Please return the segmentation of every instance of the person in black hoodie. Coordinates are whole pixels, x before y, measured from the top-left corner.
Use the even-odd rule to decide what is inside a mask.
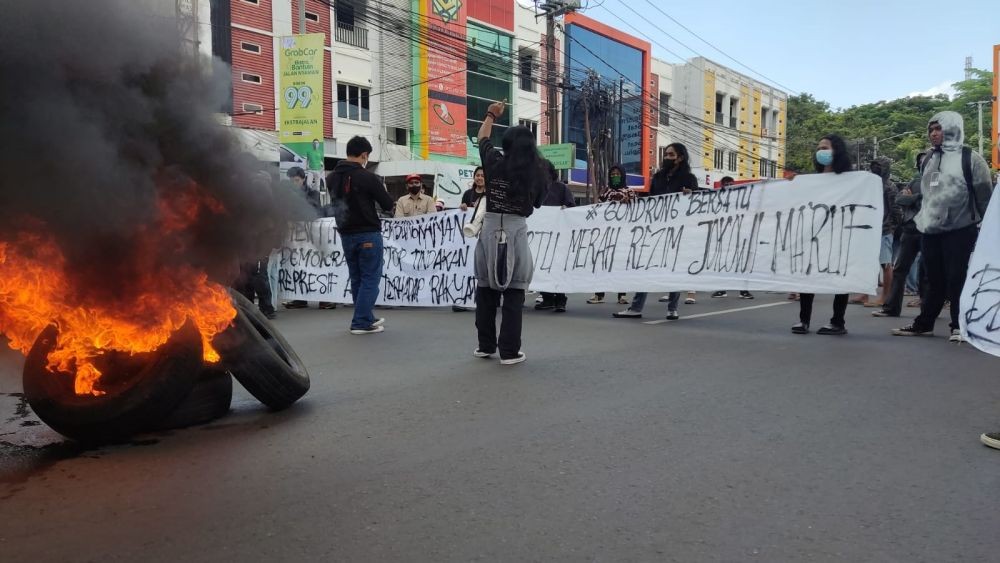
[[[387,212],[393,209],[394,203],[380,179],[365,168],[372,149],[371,143],[361,136],[354,136],[346,146],[347,159],[340,161],[326,180],[333,200],[332,207],[349,272],[354,309],[350,332],[357,335],[377,333],[384,330],[384,319],[374,317],[373,309],[378,297],[383,268],[383,244],[380,219],[376,210],[376,204]]]
[[[558,173],[551,161],[545,160],[543,164],[547,171],[550,180],[546,197],[542,205],[565,208],[574,207],[575,203],[572,193],[567,185],[559,180]],[[567,297],[566,293],[553,293],[541,292],[542,301],[535,305],[535,310],[552,310],[557,313],[566,313]]]
[[[914,220],[920,209],[921,194],[920,189],[920,169],[925,153],[921,152],[917,155],[916,162],[917,175],[896,197],[896,202],[901,211],[899,231],[899,247],[895,252],[891,282],[891,289],[881,309],[871,314],[876,317],[898,317],[901,313],[907,277],[920,252],[920,241],[921,237]],[[923,297],[923,290],[927,284],[918,282],[918,291]]]
[[[615,202],[625,204],[633,202],[636,198],[636,194],[632,189],[627,186],[625,169],[620,165],[616,164],[609,168],[608,175],[608,188],[602,192],[599,198],[600,202]],[[593,297],[587,300],[587,304],[599,304],[604,303],[605,292],[596,292]],[[629,303],[624,292],[621,292],[617,294],[619,304],[626,305]]]
[[[650,184],[650,196],[678,193],[689,194],[693,191],[700,189],[697,179],[691,171],[688,151],[682,143],[672,143],[665,148],[665,156],[660,169],[652,178]],[[632,304],[628,309],[612,314],[616,318],[641,318],[647,296],[647,292],[637,292],[634,297]],[[667,299],[668,307],[667,320],[679,320],[678,308],[680,296],[680,292],[670,292]]]

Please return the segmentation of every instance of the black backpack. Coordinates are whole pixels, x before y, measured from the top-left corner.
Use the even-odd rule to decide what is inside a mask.
[[[354,195],[352,190],[350,173],[342,174],[335,173],[330,175],[330,179],[334,179],[334,176],[338,176],[335,182],[328,182],[328,185],[332,184],[336,187],[331,192],[331,203],[325,209],[323,214],[327,217],[331,217],[335,218],[338,228],[346,225],[349,215],[350,207],[350,203]]]
[[[972,220],[977,223],[982,220],[978,213],[978,203],[974,188],[971,162],[972,156],[972,149],[967,146],[962,146],[962,166],[963,174],[967,187],[969,198],[970,211]],[[921,163],[920,171],[922,176],[928,159],[925,158]]]

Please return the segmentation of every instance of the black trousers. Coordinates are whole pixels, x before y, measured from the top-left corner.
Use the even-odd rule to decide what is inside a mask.
[[[568,301],[566,293],[554,293],[542,292],[541,295],[543,299],[543,303],[555,306],[556,307],[565,307]]]
[[[256,299],[261,312],[268,314],[276,312],[272,303],[272,295],[267,272],[267,260],[257,262],[241,264],[240,268],[241,272],[240,280],[235,289],[252,302]]]
[[[921,249],[921,234],[916,231],[905,230],[900,234],[899,245],[893,263],[893,275],[892,286],[887,300],[883,305],[883,310],[895,316],[901,315],[907,277],[914,262]],[[924,297],[926,285],[923,274],[923,268],[919,275],[919,284],[918,291],[921,297]]]
[[[476,295],[476,325],[478,333],[479,350],[484,352],[493,353],[499,349],[501,359],[515,358],[521,349],[522,309],[525,298],[525,291],[521,289],[508,289],[502,292],[486,287],[478,287]],[[498,309],[502,310],[499,339],[497,338],[496,323],[496,314]]]
[[[605,292],[597,292],[594,294],[602,300],[605,296]],[[626,296],[626,293],[621,293],[621,292],[616,295],[619,300]]]
[[[830,321],[831,325],[842,327],[845,326],[845,317],[849,296],[848,294],[838,294],[834,296],[833,309],[833,316]],[[815,294],[799,293],[800,305],[800,322],[809,324],[811,319],[813,305]]]
[[[978,234],[978,229],[974,225],[955,231],[939,234],[924,234],[921,241],[927,289],[923,291],[926,296],[921,302],[921,311],[914,321],[914,326],[923,330],[932,330],[946,300],[950,301],[951,329],[959,329],[960,296],[965,282],[968,265]]]

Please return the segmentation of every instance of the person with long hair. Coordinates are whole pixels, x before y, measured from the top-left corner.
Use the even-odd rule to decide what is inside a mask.
[[[699,188],[697,179],[691,171],[688,150],[682,143],[672,143],[665,148],[664,153],[665,157],[658,172],[651,178],[649,195],[653,196],[676,193],[689,194]],[[639,292],[634,295],[631,306],[623,311],[613,313],[614,318],[641,318],[643,309],[647,298],[647,292]],[[681,292],[670,292],[667,298],[668,305],[667,320],[679,320],[678,307]]]
[[[486,188],[485,177],[485,173],[482,166],[477,166],[474,171],[473,176],[473,183],[471,187],[463,193],[460,208],[463,211],[475,207],[481,197],[485,194]]]
[[[480,155],[485,172],[485,215],[475,251],[474,269],[477,282],[476,305],[476,324],[478,335],[478,346],[474,353],[475,357],[488,358],[499,351],[501,365],[522,363],[527,358],[521,350],[522,312],[525,295],[533,274],[533,261],[528,247],[526,218],[545,200],[548,181],[533,133],[524,126],[511,127],[505,132],[502,142],[503,153],[494,147],[491,140],[492,126],[505,109],[505,100],[490,105],[478,133]],[[496,329],[496,315],[498,308],[503,310],[499,338]]]
[[[840,174],[851,170],[852,166],[846,144],[842,138],[835,134],[829,134],[822,137],[819,142],[814,157],[814,166],[817,173],[827,173]],[[849,294],[838,294],[834,296],[833,313],[830,323],[818,329],[817,334],[824,335],[847,335],[845,316],[849,298]],[[794,334],[808,334],[812,311],[813,302],[815,295],[810,293],[799,293],[800,306],[799,321],[791,329]]]

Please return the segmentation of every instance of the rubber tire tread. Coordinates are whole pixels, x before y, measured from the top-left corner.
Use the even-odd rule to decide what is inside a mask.
[[[152,430],[159,431],[176,429],[208,423],[224,416],[229,412],[232,401],[233,389],[232,376],[228,371],[215,366],[206,366],[202,371],[197,381],[191,391],[172,412],[153,426]]]
[[[58,329],[52,324],[40,333],[26,358],[23,374],[23,384],[25,397],[35,414],[51,428],[67,437],[82,442],[96,444],[121,441],[146,430],[165,417],[190,393],[203,366],[201,335],[193,323],[189,321],[177,331],[127,383],[116,388],[109,388],[103,396],[75,395],[72,374],[50,372],[47,366],[47,357],[58,341]]]
[[[240,293],[230,289],[230,293],[237,310],[237,315],[232,326],[214,339],[213,345],[222,358],[222,365],[255,398],[272,410],[281,410],[287,408],[304,395],[310,388],[309,374],[303,363],[289,343],[255,305]]]

